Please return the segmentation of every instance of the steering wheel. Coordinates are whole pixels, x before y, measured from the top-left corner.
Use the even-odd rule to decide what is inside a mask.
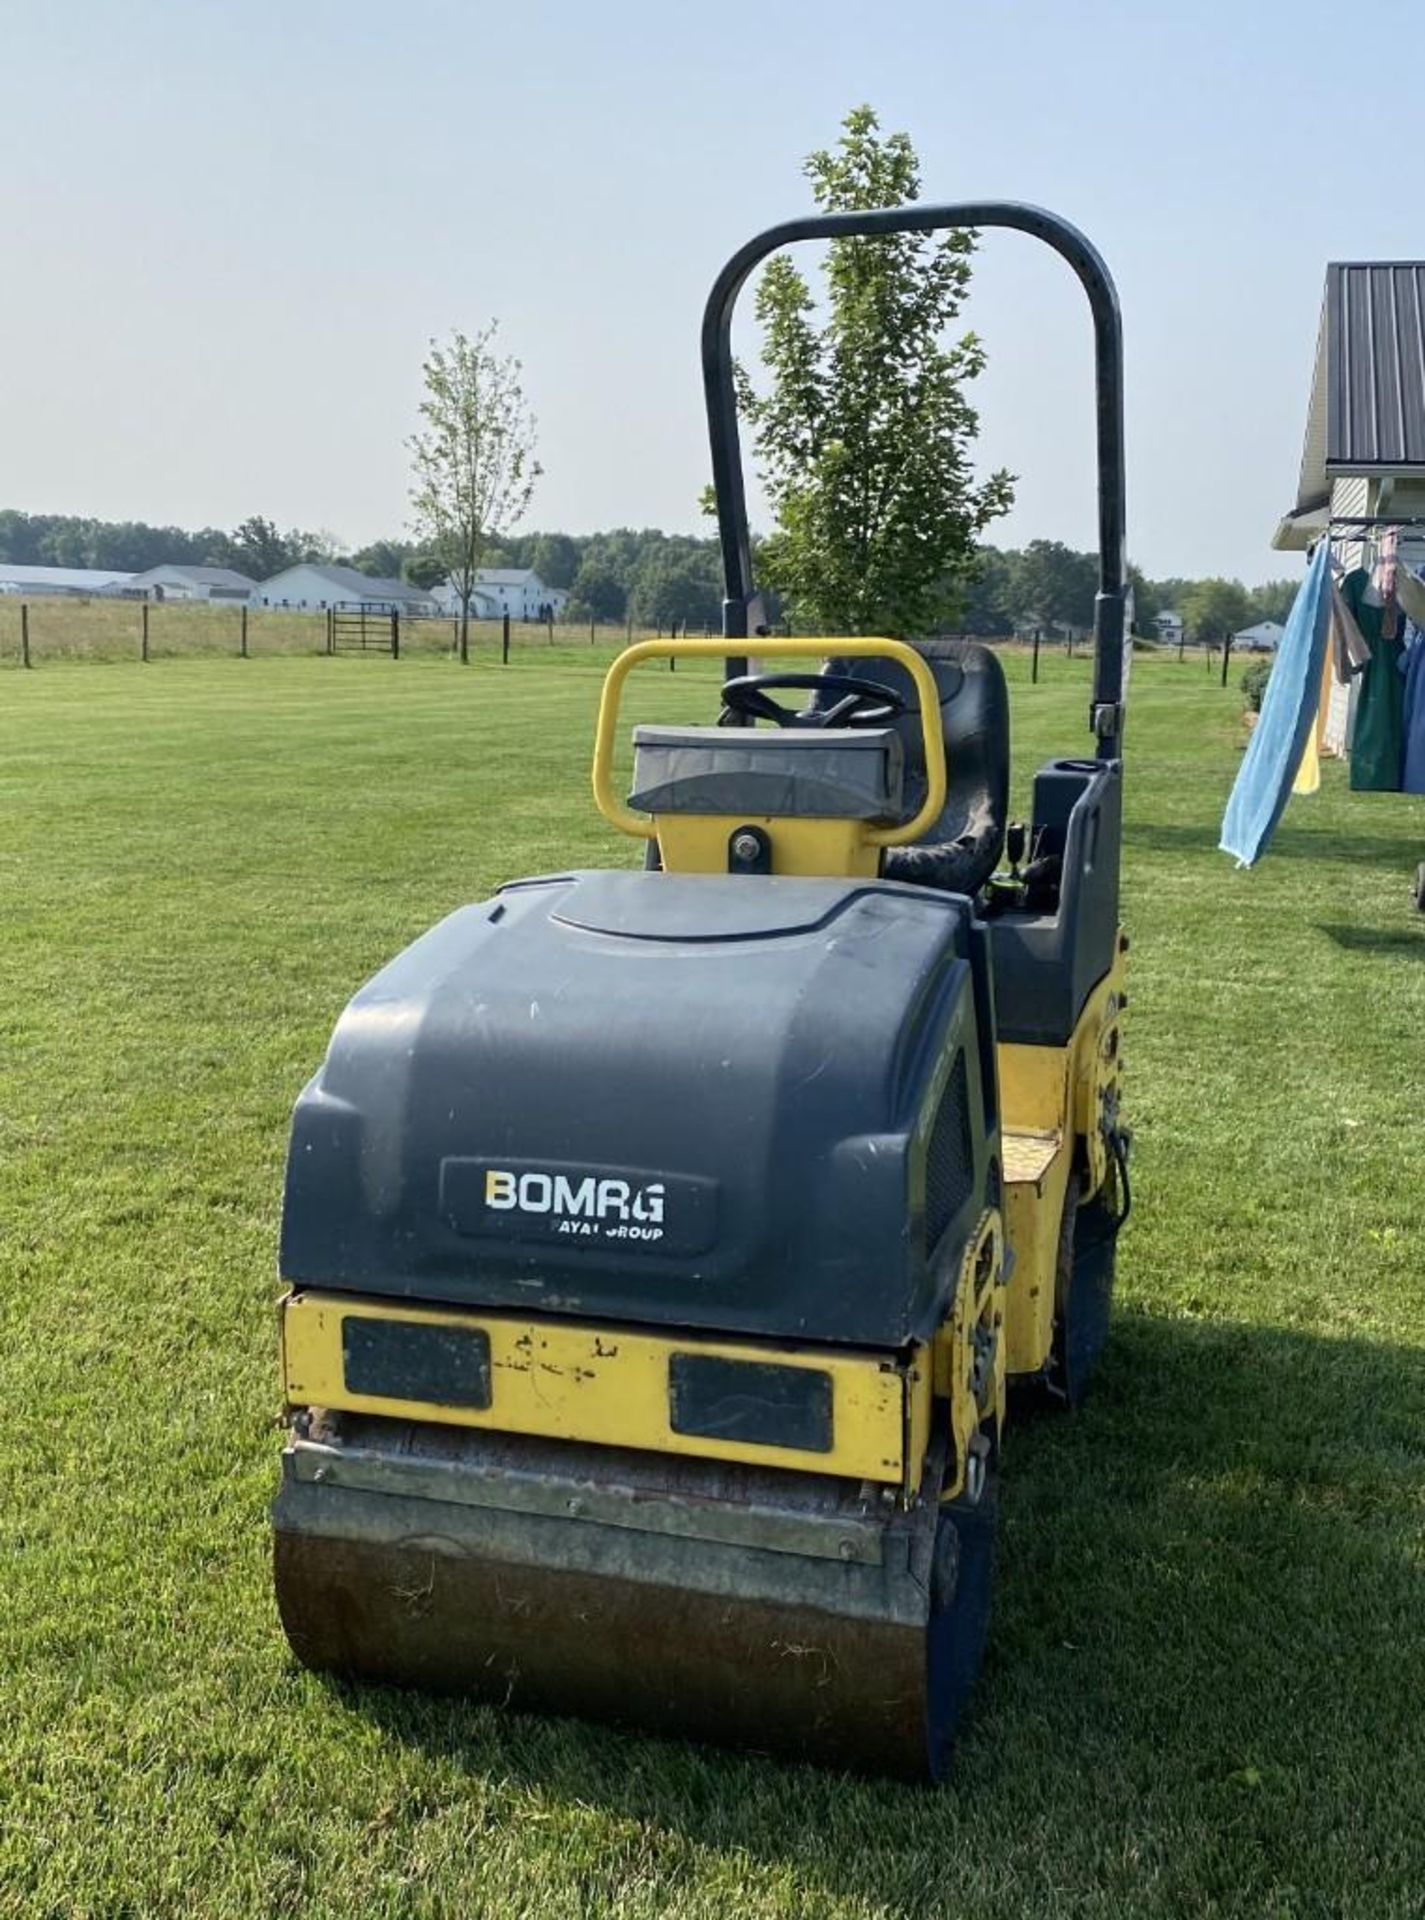
[[[846,674],[785,672],[752,674],[727,680],[722,689],[723,708],[719,723],[765,719],[782,728],[813,729],[883,727],[907,711],[907,701],[895,690],[868,678]],[[843,696],[828,707],[794,712],[770,697],[769,689],[831,693]]]

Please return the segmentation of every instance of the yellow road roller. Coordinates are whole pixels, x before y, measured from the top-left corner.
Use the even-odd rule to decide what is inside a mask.
[[[632,645],[608,672],[596,728],[592,791],[611,828],[645,844],[643,864],[520,880],[450,914],[355,994],[294,1114],[280,1246],[286,1439],[274,1519],[277,1604],[295,1656],[309,1667],[919,1779],[944,1772],[987,1634],[1001,1438],[1012,1399],[1078,1402],[1105,1338],[1117,1235],[1129,1210],[1128,1143],[1119,1105],[1124,939],[1118,922],[1125,604],[1120,326],[1114,288],[1098,254],[1069,224],[1034,207],[993,202],[813,216],[762,233],[727,263],[707,302],[702,351],[726,597],[722,638]],[[1029,820],[1009,820],[1009,698],[998,657],[978,643],[771,636],[753,583],[729,339],[735,296],[760,259],[790,242],[994,226],[1037,235],[1070,263],[1089,297],[1096,343],[1100,571],[1087,751],[1037,771]],[[634,728],[631,791],[613,778],[621,693],[631,671],[674,653],[724,660],[720,710],[707,725]]]

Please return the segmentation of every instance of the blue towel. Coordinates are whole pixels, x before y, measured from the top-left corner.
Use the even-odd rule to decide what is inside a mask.
[[[1219,845],[1243,866],[1252,866],[1266,849],[1287,802],[1318,712],[1331,612],[1329,542],[1321,540],[1296,598],[1279,644],[1261,710],[1227,805]]]

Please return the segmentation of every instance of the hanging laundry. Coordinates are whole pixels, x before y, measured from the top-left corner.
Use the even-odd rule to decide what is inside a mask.
[[[1399,791],[1403,750],[1403,687],[1398,665],[1403,648],[1400,638],[1384,633],[1387,603],[1381,589],[1363,567],[1349,572],[1341,583],[1342,595],[1371,651],[1370,662],[1363,668],[1353,736],[1350,742],[1350,786],[1353,791]]]
[[[1252,734],[1227,805],[1219,845],[1243,866],[1251,866],[1266,848],[1285,807],[1308,742],[1316,726],[1331,610],[1329,544],[1319,542],[1280,639],[1256,728]]]
[[[1401,780],[1402,790],[1425,795],[1425,582],[1402,566],[1398,578],[1399,603],[1408,617],[1405,648],[1400,664],[1403,681],[1402,719],[1404,739]]]
[[[1354,677],[1370,660],[1370,650],[1341,594],[1337,580],[1333,577],[1331,587],[1332,604],[1325,723],[1318,729],[1318,751],[1322,754],[1346,758],[1353,714],[1353,695],[1359,691]]]

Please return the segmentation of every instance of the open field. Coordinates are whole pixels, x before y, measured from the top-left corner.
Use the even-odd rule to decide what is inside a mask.
[[[1191,662],[1139,660],[1134,683],[1125,914],[1133,935],[1128,1088],[1138,1203],[1122,1247],[1120,1311],[1092,1406],[1010,1435],[991,1651],[953,1782],[937,1793],[866,1782],[308,1677],[289,1660],[269,1598],[265,1509],[276,1475],[275,1231],[288,1109],[354,985],[437,916],[514,874],[634,859],[592,812],[585,772],[602,652],[568,648],[506,675],[483,663],[220,659],[9,674],[0,699],[0,1595],[0,1916],[642,1917],[815,1916],[1418,1916],[1425,1912],[1425,1126],[1425,930],[1407,888],[1425,846],[1425,800],[1350,794],[1334,765],[1259,872],[1240,875],[1213,847],[1239,744],[1241,698]],[[1055,656],[1033,690],[1016,658],[1016,776],[1084,741],[1088,667]],[[689,667],[641,679],[629,718],[704,716],[711,678]]]

